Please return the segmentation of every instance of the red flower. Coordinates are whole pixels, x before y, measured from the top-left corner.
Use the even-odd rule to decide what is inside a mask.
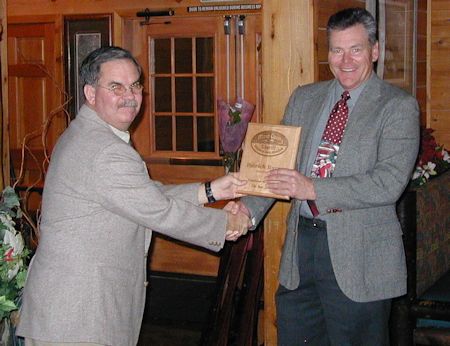
[[[438,150],[439,147],[433,135],[434,130],[430,128],[422,128],[422,132],[420,148],[419,153],[419,165],[423,165],[429,162],[433,162],[437,159],[442,159],[443,157],[442,152]]]
[[[13,257],[14,248],[10,248],[5,254],[5,260],[6,262],[10,262],[14,260]]]

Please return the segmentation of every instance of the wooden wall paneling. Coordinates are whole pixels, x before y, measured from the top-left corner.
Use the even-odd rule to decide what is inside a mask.
[[[450,93],[448,87],[450,83],[450,67],[448,58],[450,50],[450,1],[433,1],[429,0],[427,4],[428,8],[427,47],[428,56],[427,69],[427,127],[431,127],[435,130],[434,134],[438,143],[443,144],[447,149],[450,145]]]
[[[315,68],[314,61],[314,22],[313,1],[286,0],[282,2],[275,0],[264,1],[263,22],[263,67],[263,110],[262,121],[268,123],[279,123],[281,119],[290,94],[300,84],[306,84],[314,81]],[[278,271],[281,251],[284,240],[286,216],[290,205],[285,202],[277,202],[265,220],[264,279],[264,337],[266,345],[277,345],[276,324],[276,316],[274,296],[278,285]]]

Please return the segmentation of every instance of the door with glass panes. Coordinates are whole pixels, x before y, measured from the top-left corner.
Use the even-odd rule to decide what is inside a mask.
[[[258,121],[260,109],[260,18],[257,14],[236,15],[227,16],[181,17],[152,18],[149,25],[142,25],[138,19],[124,20],[123,46],[132,51],[142,65],[145,89],[143,107],[139,121],[132,130],[133,143],[146,162],[153,179],[168,183],[184,183],[210,180],[225,174],[222,162],[217,113],[217,100],[222,99],[234,103],[236,96],[242,96],[256,106],[252,121]],[[193,273],[203,275],[216,275],[218,257],[159,236],[154,243],[151,264],[153,270]]]

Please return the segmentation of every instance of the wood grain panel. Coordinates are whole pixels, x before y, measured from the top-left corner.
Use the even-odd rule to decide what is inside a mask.
[[[313,82],[315,70],[314,65],[314,22],[313,1],[283,0],[285,1],[269,0],[264,2],[263,21],[263,82],[263,122],[270,123],[279,123],[290,95],[297,85]],[[264,269],[264,321],[265,345],[276,345],[276,317],[274,297],[278,283],[277,279],[280,255],[285,233],[285,221],[288,207],[286,203],[277,203],[265,221],[264,228],[265,232]]]
[[[449,146],[450,140],[450,109],[445,110],[432,110],[430,116],[430,127],[434,129],[433,135],[434,135],[438,144],[446,146],[445,148],[449,149],[450,145]]]
[[[433,51],[433,58],[436,59],[437,63],[441,62],[443,63],[447,61],[448,62],[449,61],[450,49],[450,32],[448,36],[446,36],[432,37],[431,42],[431,48]],[[450,16],[449,19],[450,21]]]
[[[450,144],[450,94],[448,86],[450,85],[450,67],[449,63],[450,41],[450,1],[428,1],[428,5],[430,10],[428,14],[428,33],[427,37],[428,43],[428,54],[429,58],[427,68],[427,85],[428,83],[427,104],[427,125],[435,129],[434,133],[438,143],[442,144],[448,148]]]
[[[450,10],[439,10],[435,9],[434,4],[434,2],[432,2],[432,7],[433,5],[431,19],[432,33],[431,35],[433,38],[438,37],[449,37],[450,33],[448,29],[449,25],[450,14]]]
[[[436,12],[439,12],[445,10],[449,10],[450,12],[450,2],[447,0],[429,0],[427,1],[431,2],[431,6],[428,6],[428,8],[432,7],[431,8],[433,12],[433,16]],[[420,0],[418,1],[421,2]]]

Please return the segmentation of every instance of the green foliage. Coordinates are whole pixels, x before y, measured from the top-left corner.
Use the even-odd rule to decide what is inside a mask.
[[[20,206],[20,201],[16,193],[10,186],[4,189],[0,202],[0,319],[9,318],[11,312],[18,309],[17,303],[19,299],[26,280],[27,270],[26,260],[30,252],[25,246],[22,234],[16,228],[16,221],[22,217]]]

